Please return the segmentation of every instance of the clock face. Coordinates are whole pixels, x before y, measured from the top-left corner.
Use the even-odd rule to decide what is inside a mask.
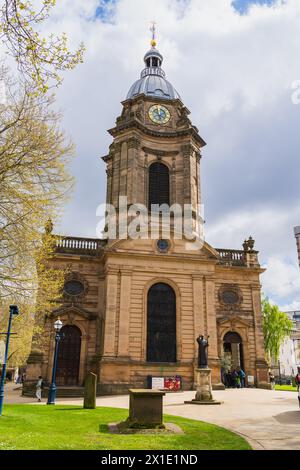
[[[157,124],[165,124],[170,120],[171,116],[170,112],[166,107],[159,105],[153,105],[149,110],[149,116],[152,121]]]

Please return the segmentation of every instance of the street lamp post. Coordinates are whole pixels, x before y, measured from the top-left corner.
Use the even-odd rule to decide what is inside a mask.
[[[7,333],[5,333],[6,337],[6,342],[4,360],[0,384],[0,416],[2,416],[3,405],[4,399],[4,390],[6,374],[7,363],[8,357],[9,345],[11,333],[11,331],[13,316],[19,314],[19,310],[17,306],[13,305],[9,307],[10,312],[9,319],[9,320]]]
[[[55,334],[55,347],[53,365],[52,375],[52,379],[51,384],[49,389],[47,405],[55,405],[56,391],[56,379],[57,363],[58,355],[59,343],[61,338],[60,333],[60,331],[63,325],[59,318],[54,324]]]

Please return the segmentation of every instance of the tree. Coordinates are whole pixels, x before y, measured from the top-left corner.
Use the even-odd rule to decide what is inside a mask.
[[[280,354],[280,347],[284,342],[286,338],[290,335],[293,327],[293,323],[288,317],[285,313],[281,312],[278,306],[271,304],[268,298],[262,298],[262,307],[263,329],[265,349],[269,357],[269,362],[271,362],[271,358],[274,358],[277,362]]]
[[[63,273],[50,268],[47,261],[53,254],[55,239],[49,230],[43,235],[45,225],[49,217],[57,219],[57,212],[65,201],[74,181],[67,171],[67,167],[74,149],[72,144],[67,142],[64,134],[59,127],[61,116],[52,109],[53,98],[48,95],[33,95],[25,84],[22,88],[15,85],[7,73],[4,74],[7,92],[7,103],[0,106],[0,308],[8,298],[15,302],[34,299],[39,284],[40,293],[44,294],[39,296],[39,308],[45,311],[49,310],[49,301],[57,299],[63,280]]]
[[[84,46],[82,43],[76,52],[70,52],[67,47],[67,37],[64,33],[60,36],[51,35],[46,39],[36,30],[49,18],[52,8],[56,5],[56,0],[36,0],[40,7],[35,9],[30,1],[26,0],[3,0],[3,4],[0,10],[0,37],[7,48],[8,52],[16,61],[20,72],[27,82],[31,82],[35,84],[35,93],[46,93],[49,88],[49,84],[60,84],[62,80],[60,74],[63,71],[74,68],[77,64],[83,61]]]
[[[8,359],[8,364],[12,366],[22,366],[24,365],[30,351],[32,335],[34,330],[34,305],[32,305],[28,302],[22,302],[19,306],[21,314],[15,317],[14,316],[12,327],[12,335],[10,339],[10,345]],[[9,311],[9,303],[4,303],[0,308],[1,315],[0,316],[0,332],[6,332],[8,323]],[[0,336],[5,342],[6,336]]]

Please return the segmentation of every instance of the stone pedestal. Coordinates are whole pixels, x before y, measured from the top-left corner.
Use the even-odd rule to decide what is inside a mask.
[[[89,373],[86,378],[85,382],[84,401],[84,408],[87,409],[95,409],[96,407],[96,401],[97,381],[97,375],[93,374],[94,373]]]
[[[211,373],[211,369],[207,368],[205,369],[196,369],[196,387],[197,389],[195,399],[191,401],[187,401],[184,403],[188,404],[211,405],[217,405],[221,404],[221,402],[214,400],[212,394]]]
[[[157,390],[137,389],[135,390],[129,390],[130,394],[130,412],[128,422],[129,426],[136,427],[148,428],[159,427],[163,426],[163,396],[165,396],[165,392],[159,391]]]

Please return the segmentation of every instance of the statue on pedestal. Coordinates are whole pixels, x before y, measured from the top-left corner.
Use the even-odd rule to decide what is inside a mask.
[[[204,369],[208,368],[208,357],[207,350],[209,346],[208,340],[209,338],[209,335],[206,340],[203,335],[201,335],[197,338],[198,346],[199,344],[198,357],[198,368],[200,369]]]

